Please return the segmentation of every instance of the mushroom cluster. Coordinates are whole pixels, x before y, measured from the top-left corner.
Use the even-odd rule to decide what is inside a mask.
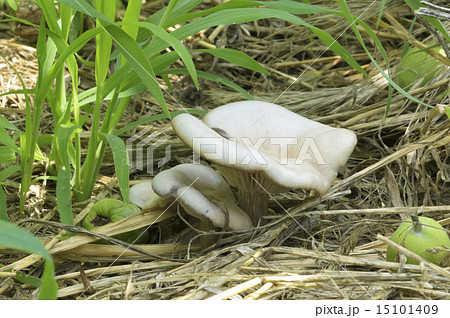
[[[169,207],[174,200],[177,200],[187,213],[201,220],[201,229],[206,230],[210,230],[216,227],[228,229],[233,231],[246,230],[252,228],[252,223],[249,217],[242,209],[237,206],[234,196],[230,188],[222,177],[210,167],[196,164],[182,164],[161,172],[155,176],[153,180],[139,183],[130,188],[130,202],[140,207],[144,210]]]
[[[198,218],[203,222],[209,223],[210,221],[215,227],[226,228],[236,231],[250,229],[252,225],[250,218],[242,209],[238,207],[230,188],[222,177],[210,167],[194,164],[182,164],[162,172],[155,176],[152,183],[154,192],[161,197],[166,198],[174,198],[181,204],[187,213]]]
[[[249,229],[262,222],[261,217],[267,214],[269,194],[299,189],[310,190],[319,195],[325,193],[332,185],[337,175],[338,169],[345,165],[357,142],[355,134],[350,130],[331,127],[305,118],[278,105],[259,101],[246,101],[228,104],[217,108],[209,112],[202,121],[188,114],[181,114],[172,119],[172,125],[177,136],[199,156],[214,164],[220,174],[211,168],[200,164],[182,164],[161,172],[155,176],[152,182],[139,184],[130,189],[130,201],[144,209],[156,206],[167,206],[176,199],[186,212],[200,219],[201,229],[218,227],[236,231]],[[237,188],[237,203],[230,187]]]
[[[311,190],[320,195],[329,190],[337,175],[338,169],[345,165],[357,142],[355,133],[346,129],[331,127],[305,118],[280,106],[270,103],[258,101],[242,101],[221,106],[209,112],[202,121],[188,114],[181,114],[172,119],[172,125],[177,136],[197,154],[216,165],[217,169],[229,184],[237,189],[239,207],[248,213],[255,226],[267,212],[269,194],[298,189]]]

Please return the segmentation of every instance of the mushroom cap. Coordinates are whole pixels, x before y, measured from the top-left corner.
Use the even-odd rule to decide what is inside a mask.
[[[146,181],[140,182],[132,186],[129,190],[129,202],[143,209],[159,208],[163,208],[170,204],[170,200],[165,199],[157,195],[153,190],[152,185],[152,181],[148,180]]]
[[[346,129],[331,127],[308,119],[275,104],[259,101],[242,101],[221,106],[211,111],[204,117],[203,122],[188,114],[181,114],[172,119],[172,125],[179,138],[204,158],[223,168],[218,168],[228,182],[236,186],[248,186],[248,177],[243,177],[242,173],[249,174],[268,192],[279,192],[301,188],[315,191],[321,194],[327,191],[335,179],[339,168],[345,165],[357,142],[355,133]]]
[[[227,227],[232,230],[244,230],[252,228],[252,224],[248,215],[236,205],[235,200],[230,188],[222,177],[210,167],[197,164],[181,164],[170,169],[159,173],[154,178],[152,184],[155,193],[164,198],[172,197],[178,200],[187,212],[196,217],[204,219],[208,219],[217,227]]]

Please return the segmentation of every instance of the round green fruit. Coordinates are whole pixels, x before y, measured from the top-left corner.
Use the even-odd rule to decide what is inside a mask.
[[[428,54],[423,50],[413,47],[408,51],[399,64],[396,74],[394,78],[400,87],[405,88],[407,87],[417,80],[423,78],[420,86],[422,87],[436,75],[443,65],[441,62]],[[443,48],[434,48],[433,50],[443,55],[445,55]]]
[[[90,230],[109,223],[115,222],[130,216],[141,212],[141,210],[136,206],[132,204],[128,204],[116,199],[109,198],[98,201],[94,204],[89,212],[84,219],[82,224],[83,228]],[[132,243],[141,236],[143,231],[140,229],[129,232],[118,234],[113,237],[126,242]],[[108,242],[103,240],[100,240],[96,242],[104,244]]]
[[[428,249],[445,246],[450,246],[450,240],[446,232],[440,224],[431,218],[425,217],[418,217],[415,222],[411,218],[403,222],[392,235],[391,240],[429,261],[438,265],[443,257],[449,252],[446,251],[442,251],[438,253],[431,253]],[[396,261],[397,252],[398,251],[388,245],[386,259],[393,262]],[[407,257],[407,264],[420,264],[417,260]]]

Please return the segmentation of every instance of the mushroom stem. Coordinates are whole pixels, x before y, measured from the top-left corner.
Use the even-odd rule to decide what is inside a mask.
[[[260,225],[264,225],[266,221],[261,218],[268,214],[268,195],[266,192],[249,190],[243,187],[239,187],[237,191],[238,200],[238,204],[241,209],[247,212],[254,226]]]
[[[212,234],[210,235],[202,235],[200,238],[200,244],[203,249],[210,247],[218,241],[218,236],[216,235]],[[201,231],[208,232],[213,232],[215,228],[211,221],[207,219],[200,219],[199,226]]]

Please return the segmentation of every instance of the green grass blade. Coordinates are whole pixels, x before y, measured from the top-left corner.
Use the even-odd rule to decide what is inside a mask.
[[[131,38],[135,39],[138,33],[139,28],[137,24],[132,24],[127,22],[134,22],[139,21],[139,16],[141,8],[142,1],[140,0],[129,0],[123,20],[123,24],[122,28]]]
[[[24,284],[26,284],[30,285],[34,287],[40,287],[42,283],[42,280],[33,276],[25,274],[25,273],[19,271],[19,272],[16,273],[15,279]]]
[[[6,208],[6,197],[3,188],[0,183],[0,220],[8,221],[8,216]],[[4,180],[21,169],[20,166],[10,166],[0,171],[0,182]]]
[[[340,5],[344,15],[347,19],[351,26],[353,31],[357,37],[361,45],[366,52],[368,56],[374,64],[376,68],[380,71],[380,73],[396,90],[409,99],[415,101],[415,102],[428,107],[433,107],[416,98],[411,95],[405,91],[392,80],[378,64],[369,51],[365,45],[362,37],[360,33],[355,24],[355,21],[364,28],[364,29],[371,37],[375,42],[378,47],[382,53],[384,59],[387,64],[387,68],[389,69],[388,59],[385,51],[378,39],[375,33],[362,21],[354,17],[350,12],[344,0],[338,0],[339,5]],[[386,112],[390,109],[388,104]],[[391,99],[389,97],[388,101]]]
[[[60,19],[59,18],[61,25],[61,37],[67,41],[69,34],[71,26],[72,20],[72,8],[69,7],[62,4],[59,4],[58,8],[58,12]]]
[[[112,40],[110,36],[105,32],[101,32],[96,37],[96,46],[95,71],[96,81],[97,85],[102,85],[106,78],[110,64],[110,59],[112,44]],[[114,20],[115,14],[115,10],[117,1],[96,0],[97,11],[106,16],[110,20]],[[102,20],[97,18],[97,27],[103,27]]]
[[[3,189],[3,187],[0,183],[0,220],[7,221],[8,221],[8,216],[6,208],[6,196]]]
[[[8,133],[7,133],[5,129],[0,127],[0,143],[2,143],[9,148],[16,152],[18,152],[20,151],[16,144],[15,143],[10,137]]]
[[[6,3],[13,12],[16,13],[17,9],[18,1],[14,0],[6,0]]]
[[[159,25],[164,25],[164,24],[168,19],[171,14],[179,1],[180,0],[170,0],[168,4],[163,12],[163,15],[160,20],[158,24]]]
[[[53,300],[57,298],[58,286],[55,280],[54,275],[54,263],[47,260],[45,263],[42,278],[41,289],[38,298],[40,300]]]
[[[73,220],[71,204],[71,174],[69,157],[68,150],[71,143],[71,136],[77,128],[76,126],[61,125],[58,130],[57,141],[61,162],[62,164],[58,172],[56,190],[57,204],[60,216],[61,223],[72,225],[73,224]]]
[[[17,162],[16,161],[16,151],[6,146],[0,146],[0,164],[4,164]]]
[[[304,3],[293,1],[283,1],[254,1],[262,5],[265,5],[272,8],[285,11],[296,14],[306,14],[319,13],[328,12],[329,10],[321,7]]]
[[[3,116],[0,113],[0,128],[4,128],[12,130],[18,131],[19,129],[11,123]]]
[[[180,40],[174,37],[162,28],[156,25],[144,22],[141,22],[138,24],[150,30],[153,34],[167,43],[172,46],[175,51],[179,54],[189,72],[196,87],[198,90],[198,80],[196,71],[195,66],[192,60],[188,51],[185,47],[180,41]]]
[[[140,0],[129,0],[127,6],[123,20],[123,23],[122,28],[132,39],[136,39],[139,29],[139,28],[138,24],[132,23],[129,22],[134,22],[139,21],[139,17],[141,8],[142,1]],[[121,65],[122,65],[127,61],[124,57],[122,60],[121,58]]]
[[[182,1],[177,3],[177,4],[168,17],[172,20],[185,15],[190,11],[203,2],[202,0],[191,0],[189,1]],[[173,26],[172,22],[161,24],[161,21],[163,21],[163,15],[165,15],[166,7],[163,8],[150,16],[144,21],[150,23],[162,26],[162,27],[167,29],[168,27]],[[137,40],[139,42],[143,42],[147,40],[151,36],[151,32],[146,29],[140,29],[138,33]]]
[[[269,75],[270,73],[251,57],[244,53],[236,50],[225,48],[216,48],[214,49],[199,49],[194,51],[206,52],[212,55],[242,67],[258,72]]]
[[[61,223],[72,225],[73,221],[71,203],[71,188],[70,184],[71,180],[71,172],[63,164],[58,171],[56,189],[57,205],[60,216]]]
[[[51,31],[47,30],[47,34],[52,40],[55,44],[60,55],[64,53],[67,49],[69,46],[66,41],[59,35]],[[67,65],[67,67],[72,76],[76,78],[78,75],[77,71],[78,69],[76,58],[75,59],[74,53],[73,53],[66,56],[64,61]]]
[[[0,181],[2,181],[10,176],[20,170],[20,167],[18,166],[10,166],[5,168],[0,171]]]
[[[128,204],[129,200],[129,161],[127,149],[125,144],[122,139],[117,136],[113,135],[106,135],[106,138],[112,151],[114,160],[115,171],[119,186],[122,196],[124,202]]]
[[[184,25],[173,32],[171,34],[179,39],[184,39],[202,30],[219,25],[240,24],[262,19],[275,18],[281,19],[293,23],[307,27],[311,27],[311,25],[305,22],[305,21],[298,17],[285,11],[267,8],[238,8],[234,9],[231,9],[215,12],[201,19],[192,21],[191,23]]]
[[[41,256],[45,259],[51,261],[52,259],[50,255],[41,241],[30,233],[23,229],[17,226],[10,223],[4,221],[0,221],[0,233],[3,233],[0,237],[0,245],[32,254],[37,254]]]
[[[280,10],[268,8],[233,8],[213,13],[203,18],[184,25],[170,34],[180,40],[198,32],[218,25],[240,24],[261,19],[276,18],[310,28],[331,50],[342,57],[347,63],[366,76],[366,73],[348,51],[345,50],[337,41],[324,31],[313,26],[296,16],[288,12]],[[153,41],[151,46],[145,47],[144,53],[149,56],[163,50],[165,47],[163,43],[157,41]]]
[[[121,29],[116,26],[111,24],[104,27],[107,32],[113,39],[122,54],[124,55],[128,62],[139,77],[146,85],[150,92],[162,108],[165,113],[169,114],[167,106],[160,86],[156,79],[156,76],[146,56],[138,44],[128,35]]]
[[[378,29],[379,25],[379,23],[380,23],[383,16],[384,8],[385,10],[387,0],[381,0],[381,4],[379,13],[377,19],[376,25],[376,29]]]
[[[41,290],[38,299],[56,299],[58,287],[54,277],[54,266],[52,258],[40,240],[25,230],[19,227],[2,220],[0,220],[0,239],[0,245],[32,254],[37,254],[43,257],[46,261],[42,278]]]
[[[311,31],[315,33],[319,38],[323,42],[327,45],[329,49],[344,59],[349,65],[362,74],[367,77],[368,76],[365,71],[353,57],[350,52],[345,49],[330,35],[324,31],[315,27],[311,27]]]
[[[56,32],[60,31],[60,28],[58,23],[58,19],[55,7],[53,1],[40,0],[36,0],[37,5],[38,4],[42,11],[45,17],[48,26],[51,31]]]
[[[247,8],[261,5],[257,1],[239,0],[235,0],[233,1],[228,1],[217,6],[213,6],[212,8],[205,10],[200,10],[193,12],[189,12],[185,11],[183,14],[179,15],[173,14],[172,20],[170,20],[162,26],[166,28],[189,21],[192,21],[196,19],[210,15],[217,12],[223,12],[224,10],[240,8]]]
[[[231,81],[225,78],[216,75],[201,71],[197,71],[199,76],[199,77],[213,81],[221,83],[237,91],[246,97],[247,99],[251,100],[255,99],[252,96],[238,85]],[[162,71],[161,74],[188,74],[187,70],[183,68],[173,68]]]
[[[88,1],[84,0],[57,0],[58,3],[61,3],[75,10],[83,13],[96,19],[98,19],[106,22],[113,23],[110,19],[96,10],[94,8]],[[110,3],[110,0],[106,2]]]
[[[103,30],[99,28],[94,28],[96,29],[91,29],[85,32],[66,48],[64,51],[60,52],[59,56],[57,60],[52,66],[45,74],[46,75],[41,77],[41,82],[39,87],[39,91],[43,91],[48,92],[51,88],[51,86],[57,75],[60,69],[63,68],[67,58],[68,58],[83,47],[86,43]],[[35,107],[42,104],[46,98],[45,94],[40,93],[36,94],[35,103]]]

